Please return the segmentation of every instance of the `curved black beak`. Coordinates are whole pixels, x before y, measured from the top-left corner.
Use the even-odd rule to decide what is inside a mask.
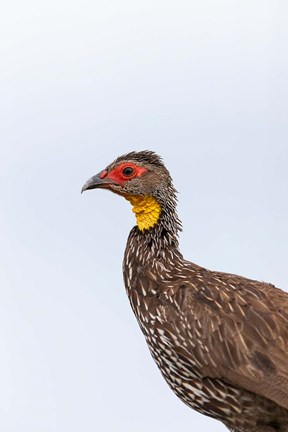
[[[91,189],[100,188],[102,187],[103,188],[107,187],[107,185],[114,183],[114,182],[105,177],[107,176],[105,174],[104,176],[104,171],[103,171],[98,174],[90,178],[83,186],[81,190],[81,194],[82,193],[87,190]]]

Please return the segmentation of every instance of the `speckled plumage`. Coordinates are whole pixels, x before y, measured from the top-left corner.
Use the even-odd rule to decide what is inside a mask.
[[[106,187],[121,195],[154,196],[162,207],[160,217],[155,225],[142,231],[136,226],[131,230],[127,243],[123,265],[124,282],[131,306],[146,340],[151,353],[169,386],[183,402],[200,412],[221,421],[233,432],[288,432],[288,294],[269,284],[230,274],[210,271],[184,259],[178,248],[178,232],[181,227],[176,211],[176,193],[169,173],[158,156],[152,152],[131,152],[119,158],[106,168],[108,181],[87,182],[83,189]],[[127,162],[147,168],[147,173],[126,182],[120,186],[115,184],[108,186],[109,175],[117,166]]]

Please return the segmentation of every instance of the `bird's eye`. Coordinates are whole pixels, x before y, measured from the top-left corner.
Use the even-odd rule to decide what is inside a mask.
[[[123,167],[122,173],[124,176],[129,177],[133,175],[134,173],[134,169],[132,167],[128,166],[124,168]]]

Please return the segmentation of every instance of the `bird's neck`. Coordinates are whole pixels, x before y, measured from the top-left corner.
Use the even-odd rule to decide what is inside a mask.
[[[181,228],[181,223],[178,218],[176,211],[176,207],[174,202],[161,204],[154,197],[148,196],[132,196],[127,198],[134,208],[132,209],[136,216],[137,225],[131,232],[128,242],[135,253],[145,261],[154,258],[164,258],[166,254],[170,251],[176,254],[180,253],[178,249],[178,233]]]

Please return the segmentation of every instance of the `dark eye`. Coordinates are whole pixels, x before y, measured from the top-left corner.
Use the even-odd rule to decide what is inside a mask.
[[[134,169],[132,167],[128,166],[129,167],[125,167],[122,171],[123,175],[127,177],[129,177],[134,174]]]

